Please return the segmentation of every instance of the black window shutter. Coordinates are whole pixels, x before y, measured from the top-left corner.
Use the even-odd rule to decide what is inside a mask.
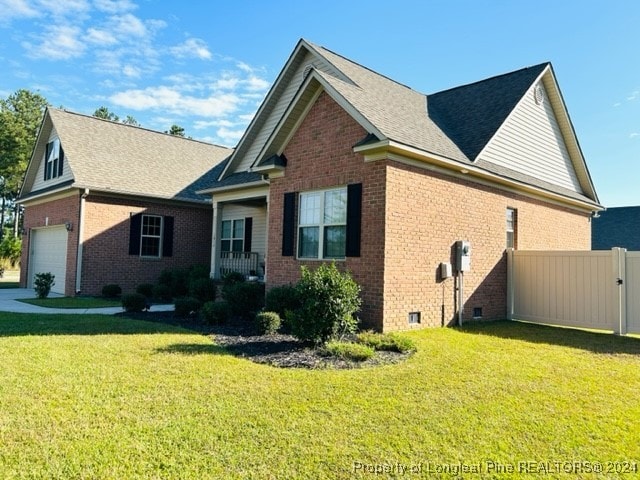
[[[57,177],[62,176],[63,172],[64,152],[64,150],[60,147],[58,164],[58,168]]]
[[[346,240],[346,251],[345,253],[347,257],[360,257],[361,231],[362,201],[362,183],[357,184],[351,184],[347,186],[347,217]]]
[[[174,224],[174,217],[170,216],[163,217],[164,225],[163,235],[162,254],[163,257],[171,257],[173,250]]]
[[[49,175],[47,174],[49,166],[48,165],[49,156],[51,151],[52,146],[52,142],[50,142],[46,144],[45,152],[44,165],[44,180],[48,180],[49,179]]]
[[[246,217],[244,223],[244,252],[251,252],[252,244],[252,217]]]
[[[283,223],[282,242],[282,256],[294,256],[295,223],[295,215],[296,193],[294,192],[284,193]]]
[[[142,214],[137,214],[130,217],[130,230],[129,251],[129,255],[140,255],[141,230]]]

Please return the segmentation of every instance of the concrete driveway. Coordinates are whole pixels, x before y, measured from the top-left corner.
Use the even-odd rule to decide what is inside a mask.
[[[35,294],[33,289],[12,288],[8,289],[0,289],[0,311],[7,312],[27,313],[48,314],[57,314],[61,313],[68,314],[103,314],[112,315],[124,311],[121,307],[90,308],[88,309],[66,309],[41,307],[18,301],[16,299],[35,298]],[[151,311],[173,311],[174,305],[170,304],[168,305],[153,305]],[[62,297],[62,295],[51,293],[50,298],[58,297]]]

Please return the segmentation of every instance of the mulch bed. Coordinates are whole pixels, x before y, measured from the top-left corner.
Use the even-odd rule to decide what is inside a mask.
[[[284,368],[331,369],[349,369],[385,365],[398,363],[408,358],[412,353],[405,353],[378,351],[371,359],[358,362],[325,355],[320,350],[289,335],[279,333],[274,335],[258,335],[250,322],[239,320],[229,322],[223,325],[207,325],[195,317],[181,318],[175,316],[174,312],[151,312],[118,314],[130,318],[174,325],[198,332],[211,338],[214,343],[223,347],[231,354],[248,359],[255,362]]]

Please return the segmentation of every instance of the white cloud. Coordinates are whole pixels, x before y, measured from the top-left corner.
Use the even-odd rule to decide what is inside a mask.
[[[640,137],[640,133],[636,132],[634,132],[629,135],[630,140],[631,139],[632,139]]]
[[[118,41],[114,35],[110,32],[103,29],[90,28],[87,30],[87,34],[85,38],[88,42],[102,46],[111,46],[118,43]]]
[[[239,125],[238,124],[229,120],[223,119],[218,120],[208,121],[195,121],[193,125],[194,129],[199,130],[214,127],[226,127],[228,128]]]
[[[207,44],[202,39],[190,38],[181,44],[170,48],[170,52],[177,58],[198,58],[204,60],[209,60],[212,58],[212,54],[208,48]]]
[[[29,2],[25,0],[0,0],[0,21],[8,21],[20,18],[32,18],[40,16],[41,12],[36,8],[29,4]]]
[[[127,12],[133,10],[134,10],[138,7],[129,0],[94,0],[94,4],[96,8],[100,11],[112,14]]]
[[[135,37],[142,38],[146,37],[149,33],[144,23],[137,17],[129,13],[124,15],[111,17],[111,22],[112,27],[118,36],[129,37]]]
[[[223,77],[217,80],[212,84],[212,88],[219,90],[231,90],[236,88],[241,81],[241,79],[226,72]]]
[[[39,44],[35,44],[25,41],[22,45],[27,51],[28,56],[36,59],[40,58],[54,60],[62,60],[80,57],[84,53],[86,46],[80,39],[80,28],[69,26],[54,25],[46,27],[44,33],[35,38],[39,41]]]
[[[247,89],[251,91],[263,91],[269,88],[270,83],[265,80],[252,75],[246,81]]]
[[[39,9],[49,13],[55,17],[74,17],[82,13],[86,13],[90,11],[91,7],[87,1],[88,0],[38,0],[38,7]]]
[[[240,139],[244,133],[245,129],[241,129],[231,130],[227,128],[223,127],[216,131],[217,137],[221,139],[226,145],[232,144],[236,144]]]
[[[638,99],[640,99],[640,90],[634,90],[626,99],[629,101],[634,101]]]
[[[140,77],[142,73],[140,69],[132,65],[125,65],[122,70],[122,72],[126,77],[133,78],[138,78]]]
[[[120,92],[111,96],[110,100],[117,105],[135,110],[164,110],[182,116],[194,115],[205,117],[219,117],[234,112],[242,102],[241,98],[234,94],[227,94],[200,98],[184,95],[175,87],[159,86],[161,87],[150,87],[143,90],[136,89]]]

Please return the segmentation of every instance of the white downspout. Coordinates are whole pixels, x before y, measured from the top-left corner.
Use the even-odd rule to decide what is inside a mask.
[[[78,244],[76,262],[76,283],[75,290],[76,294],[80,294],[82,282],[81,282],[84,236],[84,231],[85,201],[91,191],[85,187],[84,192],[81,196],[79,216],[78,235]]]

